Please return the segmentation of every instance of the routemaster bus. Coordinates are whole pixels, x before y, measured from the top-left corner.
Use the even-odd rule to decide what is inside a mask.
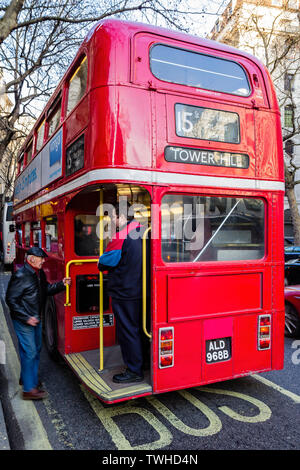
[[[17,250],[15,269],[21,265],[29,246],[41,246],[48,254],[44,267],[49,283],[70,275],[72,283],[65,292],[48,299],[43,318],[46,344],[50,355],[61,355],[88,389],[106,403],[207,384],[283,367],[284,337],[283,209],[284,179],[280,114],[274,89],[268,71],[256,58],[229,46],[205,39],[147,25],[116,20],[107,20],[97,24],[86,37],[75,58],[28,136],[19,158],[19,173],[15,184],[14,215],[16,222]],[[143,332],[150,348],[150,364],[143,381],[135,384],[116,384],[111,379],[123,366],[110,299],[107,293],[107,273],[98,273],[97,262],[109,239],[110,216],[109,207],[128,201],[136,220],[145,225],[143,244]]]

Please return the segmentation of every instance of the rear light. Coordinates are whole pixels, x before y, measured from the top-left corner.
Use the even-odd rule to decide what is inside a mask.
[[[172,353],[173,347],[173,341],[164,341],[166,342],[161,342],[161,353]]]
[[[258,349],[261,350],[265,350],[270,349],[271,345],[271,315],[260,315],[258,318]]]
[[[165,328],[160,328],[159,331],[159,368],[163,368],[172,367],[174,364],[174,327],[167,327]]]
[[[259,346],[259,350],[263,350],[270,349],[270,339],[266,340],[260,340]]]
[[[160,340],[163,341],[173,340],[173,326],[172,328],[168,328],[162,329],[161,327],[160,332]]]
[[[7,252],[9,255],[10,251],[10,242],[8,242],[7,245]]]
[[[173,366],[173,355],[169,355],[167,356],[161,356],[160,361],[160,368],[164,368]]]

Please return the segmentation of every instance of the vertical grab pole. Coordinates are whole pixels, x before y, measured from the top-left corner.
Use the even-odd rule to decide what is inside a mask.
[[[104,368],[103,361],[103,273],[99,270],[99,342],[100,364],[99,368],[100,372]],[[103,189],[100,189],[100,213],[99,218],[100,216],[99,225],[100,234],[99,241],[99,256],[103,255]]]
[[[146,241],[148,233],[151,229],[151,227],[150,227],[145,230],[145,231],[143,235],[142,244],[142,280],[143,286],[142,284],[143,298],[143,330],[145,335],[151,339],[152,335],[147,331],[146,321],[147,309],[147,260],[147,254]]]

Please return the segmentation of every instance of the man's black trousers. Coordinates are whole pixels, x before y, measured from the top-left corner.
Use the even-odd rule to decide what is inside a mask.
[[[112,309],[116,319],[116,330],[117,336],[121,349],[123,360],[129,370],[141,376],[143,375],[142,368],[143,370],[143,360],[142,315],[142,299],[132,300],[128,300],[112,299]]]

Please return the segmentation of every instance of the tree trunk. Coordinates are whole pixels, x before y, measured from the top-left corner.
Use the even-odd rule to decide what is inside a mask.
[[[18,15],[22,8],[24,3],[24,0],[11,0],[10,4],[7,6],[5,12],[3,16],[0,20],[0,44],[8,37],[11,32],[17,25],[17,19]]]
[[[289,204],[290,212],[292,220],[293,229],[294,235],[294,244],[298,246],[300,246],[300,216],[298,208],[298,206],[295,193],[295,187],[288,188],[287,186],[286,190],[286,194]]]

